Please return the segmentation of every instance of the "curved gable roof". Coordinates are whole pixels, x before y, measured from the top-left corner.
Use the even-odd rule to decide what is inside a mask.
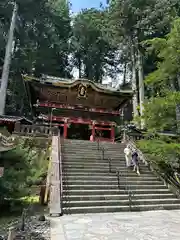
[[[33,81],[38,82],[44,84],[50,85],[50,84],[57,87],[72,87],[80,84],[85,85],[89,85],[95,90],[99,92],[115,93],[116,94],[127,93],[131,94],[133,93],[132,90],[121,90],[108,86],[102,84],[96,83],[90,80],[86,79],[68,79],[56,77],[51,76],[47,76],[43,75],[42,78],[38,78],[31,76],[23,75],[23,78],[27,81]]]

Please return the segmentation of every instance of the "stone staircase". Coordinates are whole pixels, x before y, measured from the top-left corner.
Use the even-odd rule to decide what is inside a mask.
[[[118,212],[123,211],[135,211],[180,209],[180,200],[176,198],[164,184],[161,180],[157,179],[144,163],[140,165],[141,172],[141,176],[137,176],[132,170],[126,170],[124,155],[123,151],[125,146],[123,144],[101,143],[101,147],[105,148],[104,159],[103,158],[102,150],[98,150],[98,143],[78,140],[64,140],[63,153],[63,213],[67,214],[80,213]],[[120,184],[118,187],[118,182],[116,172],[118,168],[120,175]],[[109,170],[109,157],[111,157],[111,174]]]

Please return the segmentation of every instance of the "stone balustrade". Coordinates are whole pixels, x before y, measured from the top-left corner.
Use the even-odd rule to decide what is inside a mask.
[[[58,133],[58,128],[56,127],[52,127],[52,128],[45,126],[39,125],[33,124],[35,125],[23,125],[18,122],[16,122],[15,127],[14,134],[23,135],[27,136],[30,135],[40,136],[44,137],[48,137],[50,135],[57,135]]]
[[[53,136],[52,139],[51,159],[51,168],[50,173],[51,171],[50,182],[50,215],[53,216],[60,216],[63,214],[62,211],[62,190],[63,192],[62,185],[62,160],[61,143],[60,136]]]

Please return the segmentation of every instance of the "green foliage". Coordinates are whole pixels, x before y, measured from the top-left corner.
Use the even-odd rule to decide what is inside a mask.
[[[179,47],[180,43],[180,20],[178,17],[173,23],[170,33],[164,38],[155,38],[151,40],[146,41],[147,46],[147,50],[151,53],[153,51],[157,54],[158,60],[157,65],[157,69],[146,77],[145,81],[150,90],[151,95],[148,102],[145,104],[144,115],[145,120],[147,128],[154,131],[165,130],[174,131],[179,123],[177,122],[176,117],[176,105],[180,104],[180,95],[179,91],[180,87],[180,81],[179,77],[180,71],[179,72],[180,56],[180,51]]]
[[[152,85],[155,89],[156,88],[163,85],[167,85],[173,90],[179,90],[180,88],[179,76],[180,72],[179,68],[180,62],[180,18],[178,18],[173,22],[172,27],[170,32],[165,38],[161,39],[157,38],[151,40],[145,41],[148,45],[148,50],[154,50],[157,54],[159,60],[157,63],[157,70],[153,72],[147,76],[146,81],[148,85]]]
[[[27,157],[27,153],[26,152],[19,149],[16,149],[5,153],[1,155],[1,166],[4,166],[4,175],[0,180],[1,197],[1,201],[6,198],[7,199],[14,197],[12,198],[17,198],[23,196],[27,194],[26,181],[27,176],[30,175],[30,171],[26,157]]]
[[[139,148],[141,149],[144,154],[148,157],[148,161],[149,161],[156,164],[159,168],[161,171],[170,173],[174,171],[174,169],[180,170],[180,144],[175,142],[171,142],[173,141],[171,140],[168,142],[165,141],[160,138],[155,138],[151,140],[142,140],[137,143]]]
[[[151,97],[148,102],[144,105],[145,110],[144,111],[144,116],[143,116],[145,120],[147,129],[150,131],[155,131],[172,130],[176,130],[177,123],[176,116],[176,105],[180,103],[180,94],[179,92],[175,92],[169,91],[168,92],[164,91],[163,96]]]
[[[29,142],[21,140],[17,148],[11,151],[1,154],[0,158],[1,166],[4,166],[4,176],[0,180],[0,188],[1,194],[0,198],[1,202],[5,199],[18,199],[27,195],[30,194],[30,186],[34,184],[38,184],[42,183],[42,182],[45,177],[47,172],[48,162],[49,153],[47,148],[38,148],[35,139],[31,140],[27,141]],[[32,144],[28,144],[32,141]]]
[[[154,52],[148,55],[145,54],[145,48],[143,42],[148,39],[152,39],[155,37],[164,37],[164,35],[168,33],[172,19],[176,16],[179,8],[179,1],[175,0],[160,0],[142,0],[109,0],[109,8],[108,25],[107,36],[109,37],[109,41],[114,43],[113,44],[119,47],[121,53],[120,64],[126,64],[128,71],[132,73],[132,69],[135,69],[135,65],[133,59],[137,60],[137,56],[140,51],[142,56],[143,72],[144,76],[150,73],[156,69],[156,65],[157,57]],[[147,86],[145,89],[146,95],[150,95],[150,90]],[[136,70],[140,67],[137,62]],[[137,84],[137,90],[138,88],[138,82]],[[138,77],[138,73],[136,77]]]
[[[86,9],[81,12],[77,15],[75,17],[73,21],[73,28],[72,47],[74,54],[74,62],[75,66],[79,69],[79,74],[80,78],[83,77],[93,80],[97,82],[101,82],[105,70],[108,71],[108,67],[112,67],[111,72],[112,74],[113,68],[116,68],[117,63],[115,62],[115,58],[114,54],[116,53],[116,49],[111,46],[104,33],[107,19],[106,15],[106,11],[104,9],[100,10],[92,9]]]
[[[15,37],[10,76],[6,113],[13,115],[25,115],[29,117],[29,113],[31,112],[23,83],[21,78],[21,74],[33,74],[38,77],[42,74],[46,74],[63,77],[71,77],[71,66],[69,63],[69,53],[70,55],[69,39],[71,35],[71,22],[68,3],[64,0],[25,0],[27,1],[19,0],[17,2],[19,7],[16,25]],[[7,38],[7,35],[12,14],[12,7],[13,9],[12,1],[2,0],[0,4],[0,64],[2,67],[5,51],[5,46]]]
[[[163,1],[155,0],[138,0],[140,1],[134,0],[110,0],[110,22],[111,28],[118,39],[122,41],[124,38],[124,44],[140,43],[142,41],[146,39],[152,38],[158,35],[159,36],[166,32],[170,22],[173,16],[175,16],[176,11],[176,7],[175,2],[167,0],[161,0]]]

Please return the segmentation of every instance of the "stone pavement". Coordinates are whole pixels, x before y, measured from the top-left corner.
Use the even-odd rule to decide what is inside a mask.
[[[51,240],[180,240],[180,210],[174,211],[162,211],[140,212],[115,213],[93,214],[66,215],[60,218],[51,218]]]

